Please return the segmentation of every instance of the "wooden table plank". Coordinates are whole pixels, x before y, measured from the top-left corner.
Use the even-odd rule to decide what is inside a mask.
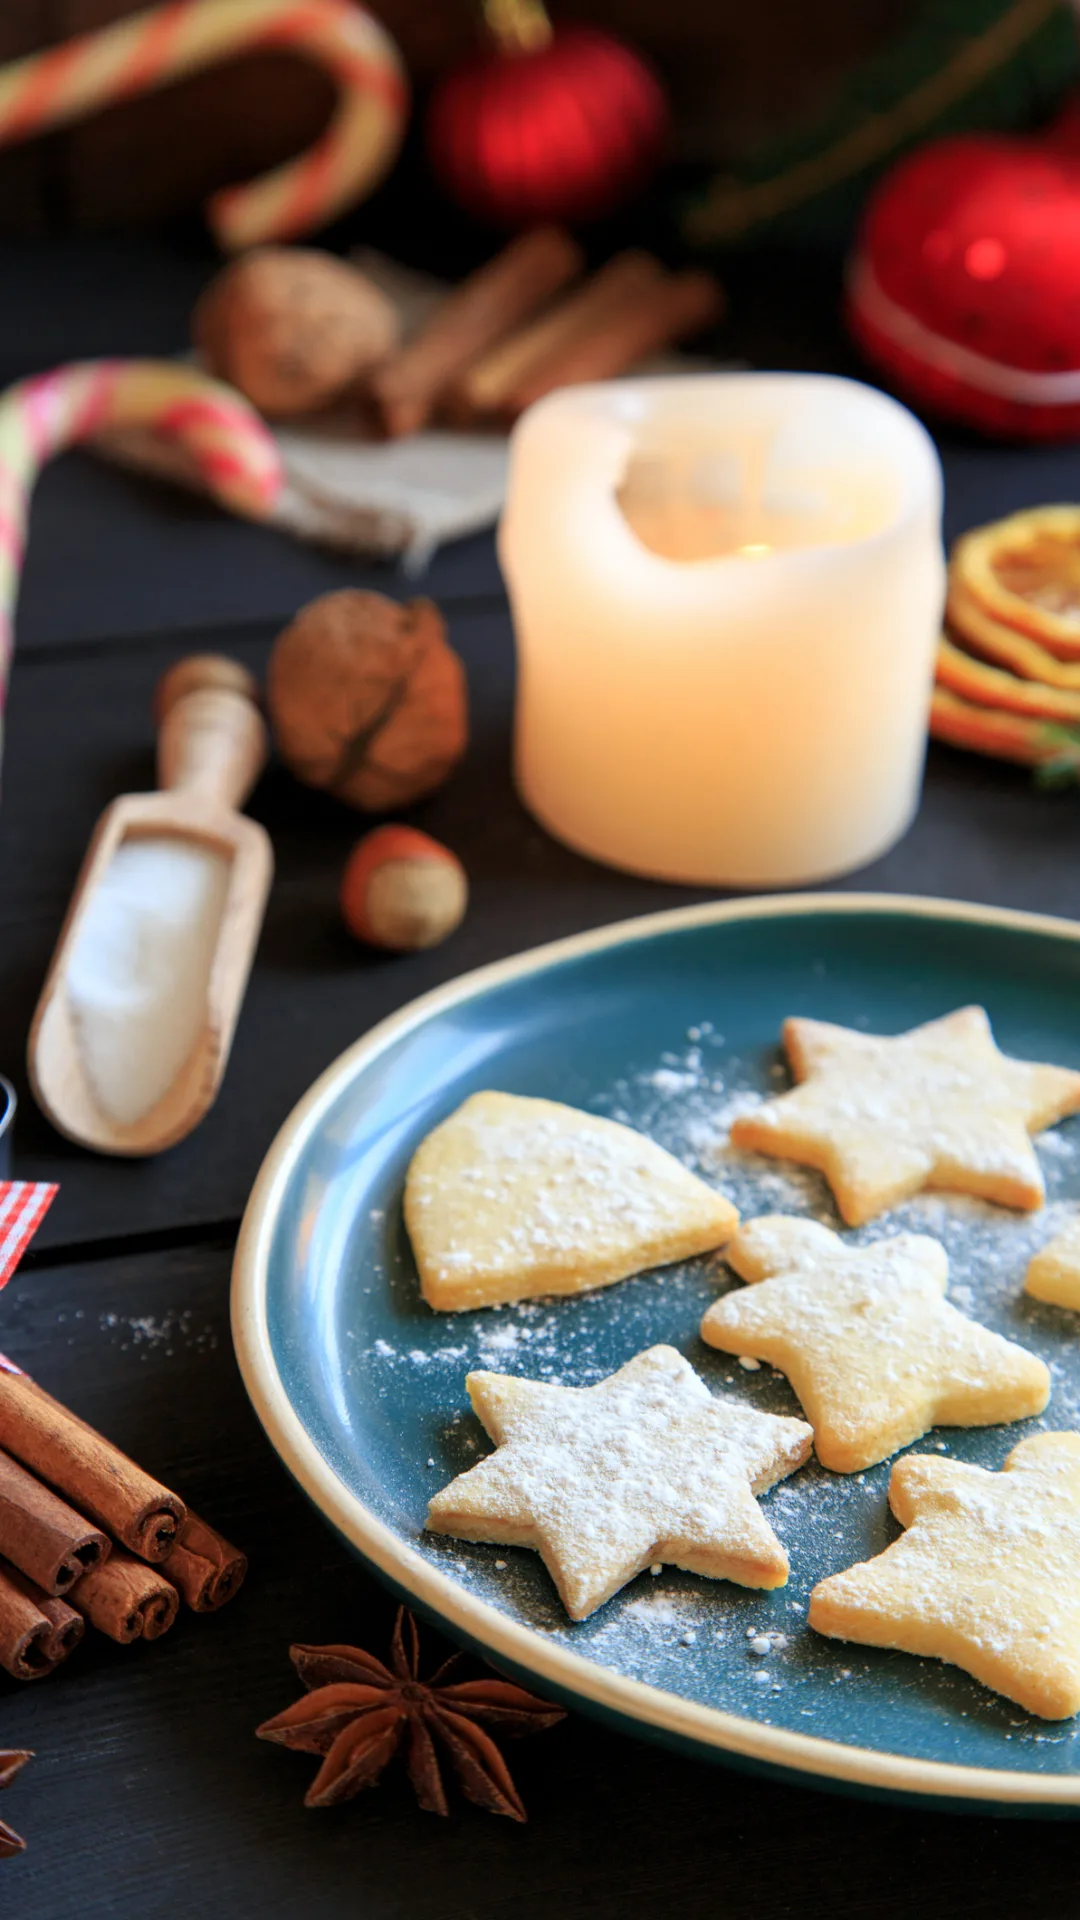
[[[0,1867],[5,1915],[167,1920],[214,1914],[266,1920],[554,1920],[618,1920],[649,1910],[741,1920],[909,1920],[912,1913],[968,1920],[1075,1910],[1075,1830],[1067,1823],[979,1822],[812,1793],[683,1759],[577,1718],[510,1753],[531,1818],[524,1829],[464,1807],[446,1822],[418,1811],[398,1771],[377,1791],[334,1813],[306,1812],[299,1803],[315,1763],[252,1739],[253,1726],[295,1698],[287,1643],[351,1640],[385,1649],[393,1604],[316,1516],[279,1466],[248,1407],[232,1359],[227,1326],[228,1250],[210,1247],[20,1274],[2,1297],[0,1337],[7,1352],[184,1494],[251,1553],[248,1587],[219,1617],[183,1616],[164,1642],[124,1650],[94,1636],[57,1676],[26,1687],[0,1676],[0,1741],[37,1752],[0,1810],[30,1843],[27,1854]]]
[[[71,358],[119,355],[166,355],[183,349],[188,337],[188,316],[214,265],[212,247],[195,239],[189,247],[165,246],[149,238],[64,237],[24,238],[6,235],[0,243],[0,277],[5,295],[0,305],[0,385]]]
[[[231,518],[211,503],[121,471],[85,453],[71,453],[47,467],[35,492],[16,626],[18,656],[43,649],[240,623],[285,624],[299,607],[319,593],[359,585],[402,599],[424,593],[446,605],[502,596],[491,536],[479,535],[442,547],[415,577],[407,576],[396,563],[379,563],[303,543],[282,532]]]

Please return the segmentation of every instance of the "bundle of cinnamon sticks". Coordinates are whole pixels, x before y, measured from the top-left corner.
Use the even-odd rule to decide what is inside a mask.
[[[15,1678],[32,1681],[50,1672],[78,1646],[87,1623],[121,1643],[159,1638],[175,1622],[181,1597],[197,1612],[215,1611],[237,1592],[246,1572],[246,1558],[187,1508],[180,1499],[43,1390],[11,1362],[0,1355],[0,1665]]]
[[[615,376],[716,321],[723,309],[723,294],[712,274],[698,270],[670,273],[652,255],[636,250],[619,254],[584,281],[584,254],[571,236],[560,229],[546,226],[522,235],[448,296],[421,333],[376,366],[367,380],[368,394],[384,430],[392,437],[408,434],[439,418],[460,425],[509,423],[531,403],[558,387]]]

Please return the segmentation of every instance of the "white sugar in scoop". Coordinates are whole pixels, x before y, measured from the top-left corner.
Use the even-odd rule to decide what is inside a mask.
[[[170,1089],[198,1042],[206,1019],[210,972],[217,945],[228,886],[228,861],[219,853],[193,841],[159,837],[122,841],[92,893],[66,968],[66,989],[84,1072],[102,1112],[126,1127],[140,1121]]]
[[[273,859],[265,830],[236,812],[265,762],[266,735],[250,675],[236,663],[213,655],[179,662],[157,689],[159,793],[118,798],[104,813],[90,847],[31,1028],[27,1059],[35,1097],[55,1126],[79,1143],[114,1154],[152,1154],[186,1136],[213,1103],[224,1071],[265,908]]]

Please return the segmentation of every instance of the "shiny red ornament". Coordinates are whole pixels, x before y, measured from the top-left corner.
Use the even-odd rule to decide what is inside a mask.
[[[956,137],[931,144],[895,166],[871,199],[848,274],[847,309],[851,329],[866,354],[903,394],[935,413],[1005,437],[1047,441],[1080,438],[1080,162],[1075,111],[1040,140],[983,136]]]
[[[520,228],[544,221],[584,221],[608,212],[644,183],[661,153],[668,126],[668,104],[658,79],[634,51],[609,35],[584,26],[548,27],[546,22],[537,43],[524,46],[501,43],[452,71],[437,87],[430,106],[427,127],[429,156],[441,186],[469,212],[502,228]]]

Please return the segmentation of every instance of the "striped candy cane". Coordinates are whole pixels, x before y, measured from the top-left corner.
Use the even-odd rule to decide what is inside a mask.
[[[4,1287],[11,1278],[58,1191],[57,1184],[39,1182],[0,1181],[0,1288]],[[8,1361],[4,1370],[21,1371]],[[0,1366],[4,1366],[4,1356],[0,1355]]]
[[[194,369],[175,364],[133,360],[72,363],[19,382],[0,395],[0,749],[14,629],[14,612],[23,558],[31,492],[40,467],[53,453],[110,426],[146,426],[181,441],[195,462],[209,491],[224,505],[242,516],[259,519],[269,516],[283,480],[276,444],[261,420],[236,392]]]
[[[262,241],[286,239],[323,224],[365,195],[388,168],[399,147],[409,96],[400,54],[384,29],[352,0],[168,0],[156,7],[0,69],[0,146],[10,145],[248,50],[292,48],[326,68],[339,87],[338,106],[324,135],[310,150],[253,182],[218,193],[208,204],[208,217],[222,247],[232,252]]]

